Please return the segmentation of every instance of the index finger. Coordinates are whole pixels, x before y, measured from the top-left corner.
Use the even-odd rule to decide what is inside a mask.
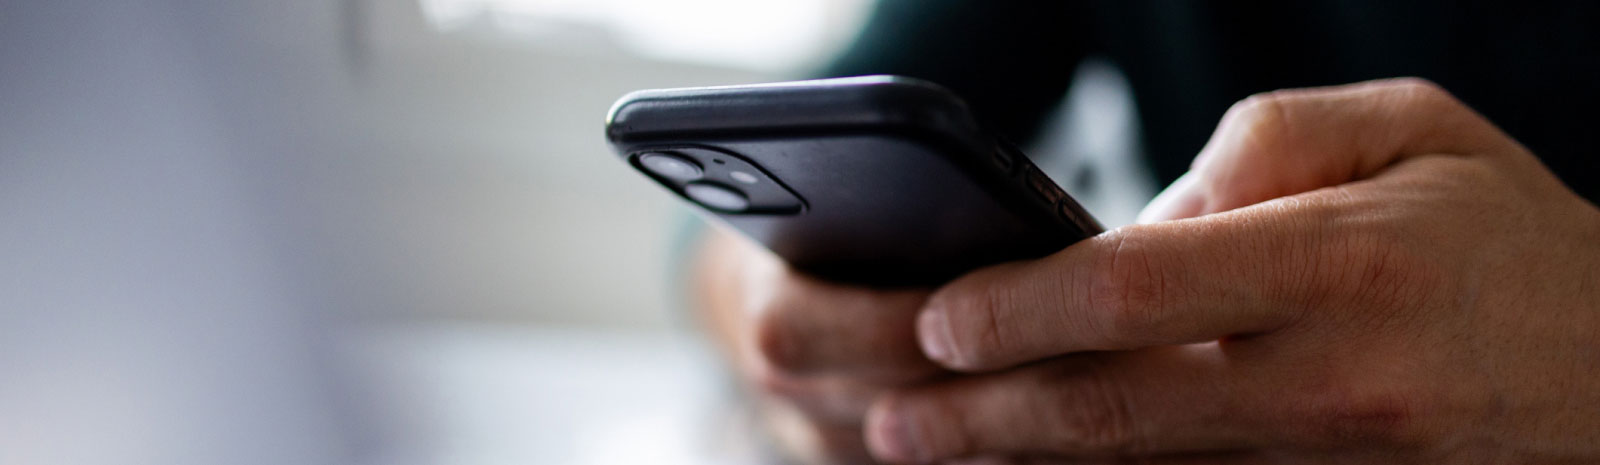
[[[1413,78],[1259,95],[1236,105],[1218,128],[1199,167],[1219,196],[1207,210],[1229,209],[1283,195],[1308,193],[1201,219],[1124,228],[1083,242],[1044,260],[999,267],[965,276],[935,294],[918,319],[918,337],[925,353],[949,367],[966,371],[993,368],[1044,356],[1083,350],[1104,350],[1205,341],[1234,334],[1266,331],[1292,317],[1284,311],[1317,299],[1296,302],[1325,282],[1312,274],[1334,271],[1357,257],[1354,251],[1327,247],[1330,226],[1346,218],[1334,205],[1340,193],[1311,191],[1369,177],[1406,158],[1426,155],[1510,152],[1519,150],[1514,142],[1437,86]]]
[[[1284,276],[1281,271],[1302,269],[1319,258],[1312,245],[1323,232],[1317,221],[1282,221],[1279,210],[1292,207],[1297,215],[1319,215],[1317,205],[1272,205],[1278,202],[1197,219],[1125,227],[1084,241],[1045,259],[997,266],[964,276],[935,293],[917,319],[918,337],[925,354],[949,368],[966,371],[986,370],[1065,353],[1124,349],[1208,341],[1232,334],[1268,332],[1288,322],[1294,316],[1286,311],[1298,297],[1297,282],[1317,280],[1317,276]]]
[[[913,324],[928,292],[919,290],[881,290],[830,283],[787,270],[773,285],[778,288],[763,298],[752,299],[755,315],[753,333],[756,348],[770,367],[788,376],[841,375],[868,381],[894,383],[923,378],[942,371],[918,350]]]

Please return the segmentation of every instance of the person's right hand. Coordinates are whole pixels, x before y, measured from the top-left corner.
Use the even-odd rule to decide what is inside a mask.
[[[920,290],[879,290],[828,283],[792,270],[765,248],[713,227],[696,268],[695,285],[703,318],[739,375],[751,390],[779,445],[794,458],[808,463],[871,463],[861,430],[865,413],[875,398],[887,388],[904,386],[946,373],[923,355],[916,342],[914,320],[928,293]]]

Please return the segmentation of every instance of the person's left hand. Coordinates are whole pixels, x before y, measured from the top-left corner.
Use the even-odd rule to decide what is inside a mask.
[[[918,337],[925,353],[948,368],[978,374],[887,394],[873,405],[867,423],[867,440],[878,459],[894,462],[1054,459],[1263,462],[1528,462],[1600,459],[1600,211],[1565,188],[1528,151],[1439,88],[1419,80],[1396,80],[1332,88],[1269,93],[1246,100],[1229,112],[1191,172],[1152,205],[1154,219],[1178,219],[1121,228],[1040,260],[998,266],[971,273],[936,292],[918,318]]]

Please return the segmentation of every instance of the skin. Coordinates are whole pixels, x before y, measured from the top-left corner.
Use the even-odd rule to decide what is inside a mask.
[[[794,273],[758,247],[722,236],[712,239],[700,272],[709,320],[767,408],[807,439],[784,441],[797,456],[811,460],[913,463],[1580,463],[1600,461],[1600,211],[1562,185],[1530,152],[1431,82],[1403,79],[1261,94],[1234,105],[1187,174],[1150,204],[1138,225],[1116,229],[1045,258],[980,269],[933,291],[885,291],[825,283]]]

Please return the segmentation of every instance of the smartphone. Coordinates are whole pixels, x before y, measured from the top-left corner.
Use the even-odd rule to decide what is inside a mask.
[[[647,90],[628,94],[611,107],[605,133],[613,150],[638,172],[723,223],[766,246],[798,270],[836,281],[858,284],[900,286],[934,285],[988,264],[1045,256],[1103,231],[1103,227],[1015,147],[981,127],[958,96],[934,83],[898,76],[857,77],[737,86]]]

